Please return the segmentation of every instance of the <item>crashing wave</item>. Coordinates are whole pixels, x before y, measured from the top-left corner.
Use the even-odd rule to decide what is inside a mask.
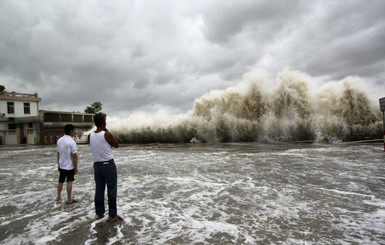
[[[373,106],[368,99],[365,93],[352,86],[348,80],[331,83],[327,86],[315,92],[309,90],[310,77],[297,71],[286,71],[279,73],[278,79],[279,85],[271,90],[264,88],[263,84],[266,80],[260,77],[248,81],[246,86],[238,86],[222,91],[214,91],[195,100],[192,111],[170,122],[148,126],[143,125],[132,128],[115,129],[115,133],[120,141],[125,143],[184,142],[191,142],[191,138],[196,142],[271,142],[282,141],[287,142],[308,140],[317,142],[334,141],[344,141],[382,138],[382,117],[378,108]]]

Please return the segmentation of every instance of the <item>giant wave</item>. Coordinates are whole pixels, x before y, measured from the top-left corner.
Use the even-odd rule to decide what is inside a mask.
[[[309,88],[313,77],[297,71],[285,70],[277,75],[277,84],[271,88],[267,88],[266,84],[268,81],[265,76],[244,76],[244,81],[239,85],[220,91],[213,91],[196,99],[192,110],[183,115],[161,123],[141,124],[134,126],[126,125],[114,128],[115,136],[123,143],[151,143],[204,142],[214,143],[221,142],[285,142],[302,141],[323,142],[374,139],[382,137],[382,116],[375,101],[370,101],[364,91],[357,86],[352,85],[348,78],[341,81],[331,82],[314,91]]]

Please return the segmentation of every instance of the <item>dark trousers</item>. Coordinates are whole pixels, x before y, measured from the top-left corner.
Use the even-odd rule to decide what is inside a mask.
[[[113,217],[117,215],[117,209],[116,205],[117,195],[117,171],[115,163],[113,159],[106,162],[94,162],[94,177],[96,186],[95,191],[95,209],[97,215],[103,215],[105,212],[104,198],[105,190],[105,186],[107,185],[108,204],[109,214],[110,217]]]

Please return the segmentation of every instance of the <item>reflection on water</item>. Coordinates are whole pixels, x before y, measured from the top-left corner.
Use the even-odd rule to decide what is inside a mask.
[[[74,184],[74,197],[80,202],[71,206],[55,202],[58,173],[56,167],[56,147],[0,147],[0,243],[5,244],[223,244],[384,244],[385,237],[385,155],[381,144],[265,144],[239,143],[235,144],[173,144],[125,145],[114,152],[118,170],[118,212],[124,220],[116,223],[95,220],[93,201],[94,184],[90,149],[85,145],[79,145],[79,171]]]

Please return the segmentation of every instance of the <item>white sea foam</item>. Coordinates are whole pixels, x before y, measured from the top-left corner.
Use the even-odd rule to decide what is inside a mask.
[[[88,146],[79,145],[79,172],[74,183],[74,196],[80,203],[69,205],[54,201],[56,195],[57,173],[54,147],[46,147],[27,152],[15,151],[7,154],[6,162],[0,165],[0,183],[3,189],[0,193],[0,244],[46,244],[59,244],[63,243],[78,244],[284,244],[298,243],[309,244],[382,244],[383,238],[385,208],[384,204],[385,197],[381,187],[385,174],[380,164],[384,154],[376,149],[383,145],[350,145],[294,144],[260,145],[244,144],[202,145],[141,145],[123,146],[114,152],[118,170],[118,214],[124,219],[116,223],[106,222],[108,217],[98,221],[94,221],[92,161]],[[33,161],[20,161],[27,157]]]

